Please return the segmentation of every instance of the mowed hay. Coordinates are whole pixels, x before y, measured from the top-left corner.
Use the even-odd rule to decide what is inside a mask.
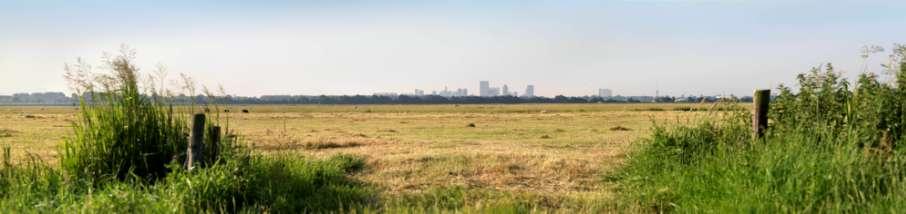
[[[648,133],[652,118],[662,124],[675,122],[679,118],[695,117],[701,113],[672,111],[636,111],[632,109],[647,108],[653,104],[623,105],[545,105],[538,105],[422,105],[371,105],[354,110],[352,106],[321,106],[317,105],[279,106],[260,105],[234,108],[233,114],[229,114],[230,125],[253,150],[268,155],[288,154],[299,157],[326,158],[339,154],[350,154],[364,157],[364,170],[353,175],[358,180],[378,188],[383,199],[412,194],[424,194],[439,188],[456,188],[466,192],[469,203],[481,203],[489,191],[521,198],[533,198],[523,202],[544,207],[559,207],[576,205],[576,200],[610,198],[612,193],[608,184],[599,182],[600,175],[618,166],[630,144],[639,137]],[[52,120],[25,120],[21,115],[35,112],[28,110],[17,110],[13,116],[18,120],[32,121],[27,128],[10,127],[22,132],[10,138],[0,138],[0,142],[13,142],[13,150],[27,148],[19,142],[23,135],[38,136],[43,130],[37,128],[69,124],[61,121],[64,116],[54,115]],[[633,127],[627,131],[596,131],[616,126]],[[44,142],[26,142],[53,145],[59,141],[57,137]],[[247,114],[241,113],[242,108],[255,110]],[[476,124],[475,128],[468,127],[469,123]],[[661,108],[669,109],[674,106],[667,105]],[[363,109],[373,109],[369,114]]]
[[[510,105],[489,105],[482,109],[467,104],[457,108],[431,105],[395,106],[368,106],[373,112],[356,111],[352,106],[327,106],[257,107],[258,111],[250,114],[237,114],[235,120],[243,122],[234,127],[256,144],[254,149],[268,153],[293,153],[303,156],[326,157],[338,154],[351,154],[365,156],[366,170],[353,176],[382,190],[382,198],[395,198],[402,195],[423,194],[438,188],[454,187],[480,198],[485,190],[523,196],[531,195],[546,207],[567,206],[568,201],[608,198],[613,195],[608,185],[600,182],[600,176],[620,163],[628,146],[649,129],[636,129],[614,132],[591,131],[599,127],[645,127],[650,125],[653,118],[662,123],[672,123],[678,118],[690,117],[699,114],[673,111],[648,112],[631,110],[643,107],[630,106],[617,109],[603,105],[609,111],[593,106],[582,106],[584,113],[569,105],[543,105],[551,113],[538,115],[539,110],[518,110],[524,106]],[[471,109],[477,112],[458,112]]]
[[[386,195],[390,198],[415,194],[431,194],[439,188],[453,188],[463,196],[476,203],[493,201],[494,193],[506,195],[500,197],[516,197],[542,209],[578,209],[589,204],[609,200],[613,196],[608,192],[610,188],[599,180],[602,171],[601,162],[620,156],[601,150],[589,151],[590,155],[566,155],[561,153],[543,154],[543,150],[531,151],[519,150],[512,153],[529,153],[523,154],[476,152],[465,151],[427,155],[435,152],[427,151],[419,155],[415,154],[383,158],[369,161],[369,173],[361,175],[364,180],[370,181],[386,189]]]
[[[565,157],[555,157],[543,155],[493,154],[473,153],[475,154],[456,154],[416,155],[379,161],[374,164],[375,169],[380,170],[376,175],[396,184],[391,186],[393,192],[412,190],[422,190],[433,186],[452,185],[479,188],[489,188],[522,191],[560,192],[596,189],[600,185],[595,182],[596,172],[600,169],[596,164],[592,164],[593,160]]]
[[[352,140],[343,140],[321,139],[316,140],[303,142],[295,142],[280,144],[257,144],[252,147],[255,149],[265,151],[290,151],[303,149],[306,150],[314,150],[331,149],[346,148],[362,146],[366,144],[370,144],[371,142],[358,141]]]
[[[362,143],[354,141],[335,142],[333,141],[319,141],[317,142],[309,142],[304,144],[304,148],[309,149],[322,149],[343,148],[360,146],[363,144]]]

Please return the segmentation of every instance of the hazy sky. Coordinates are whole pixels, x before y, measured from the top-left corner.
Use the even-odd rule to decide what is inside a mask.
[[[230,94],[247,95],[280,94],[370,94],[376,92],[410,92],[416,88],[430,91],[444,88],[467,88],[477,94],[480,79],[498,86],[504,83],[521,92],[527,84],[535,84],[538,95],[589,95],[604,87],[622,95],[653,95],[656,88],[668,95],[728,94],[748,95],[755,88],[774,87],[781,82],[790,83],[796,74],[823,63],[833,62],[851,78],[861,71],[860,47],[869,43],[889,47],[895,42],[906,42],[906,1],[816,1],[730,0],[520,1],[302,1],[86,1],[0,0],[0,94],[28,91],[68,91],[62,64],[80,57],[96,63],[103,52],[116,51],[121,43],[137,49],[140,66],[149,71],[157,63],[166,64],[173,78],[178,73],[187,73],[209,86],[222,85]],[[869,64],[880,64],[884,55],[879,55]]]

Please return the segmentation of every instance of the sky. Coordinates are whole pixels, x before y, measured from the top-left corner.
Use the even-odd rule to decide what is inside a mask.
[[[414,89],[431,90],[466,88],[477,94],[480,80],[489,80],[493,86],[507,85],[519,93],[529,84],[535,85],[537,95],[594,95],[598,88],[608,88],[620,95],[712,95],[750,95],[755,88],[773,88],[781,84],[793,85],[795,75],[830,61],[851,80],[868,66],[874,72],[887,57],[881,53],[864,62],[859,53],[864,45],[890,47],[895,43],[906,43],[906,1],[654,0],[594,1],[354,1],[244,1],[166,0],[144,1],[0,0],[0,94],[48,91],[70,92],[62,67],[80,58],[97,65],[103,53],[116,51],[125,44],[137,51],[137,63],[147,74],[158,64],[165,65],[172,79],[182,72],[210,87],[223,87],[228,94],[250,96],[277,94],[332,95],[390,92],[411,93]]]

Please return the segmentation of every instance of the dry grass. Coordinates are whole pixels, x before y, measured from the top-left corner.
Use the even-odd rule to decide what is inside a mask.
[[[297,106],[232,106],[229,123],[253,149],[262,153],[285,153],[321,157],[342,153],[365,156],[368,162],[367,169],[356,177],[375,185],[387,196],[416,193],[432,188],[457,186],[478,190],[492,190],[536,195],[555,206],[565,201],[604,200],[612,197],[605,183],[600,181],[601,174],[619,165],[632,142],[648,133],[653,121],[664,123],[684,122],[702,112],[648,110],[684,108],[691,105],[657,104],[583,104],[579,105],[404,105],[326,106],[313,105]],[[11,145],[17,158],[31,152],[48,161],[56,161],[56,147],[71,130],[69,126],[75,111],[72,107],[0,107],[0,130],[18,130],[12,136],[0,138],[0,145]],[[251,113],[238,113],[245,108]],[[24,115],[36,116],[27,119]]]
[[[10,146],[13,154],[13,159],[17,160],[26,157],[29,153],[46,161],[57,161],[56,147],[63,141],[63,138],[72,132],[71,123],[75,118],[76,109],[72,107],[0,107],[0,130],[7,130],[5,131],[0,131],[0,138],[0,145]]]

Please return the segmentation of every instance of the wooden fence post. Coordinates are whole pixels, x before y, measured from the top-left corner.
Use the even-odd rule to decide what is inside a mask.
[[[211,135],[211,143],[209,151],[208,158],[209,162],[212,164],[216,161],[219,156],[219,146],[221,139],[221,127],[219,126],[213,126],[210,131]]]
[[[768,113],[770,106],[770,90],[755,90],[753,100],[753,135],[755,139],[759,139],[763,137],[766,129],[768,128]]]
[[[186,163],[189,171],[193,170],[197,166],[202,164],[204,160],[204,136],[205,118],[205,114],[199,113],[194,115],[190,139],[190,144],[187,149],[187,159]]]

